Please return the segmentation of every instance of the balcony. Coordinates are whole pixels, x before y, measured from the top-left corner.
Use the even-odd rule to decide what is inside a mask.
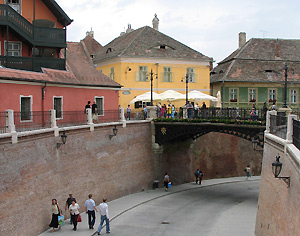
[[[62,48],[66,48],[66,29],[53,28],[39,27],[35,27],[21,15],[13,9],[8,5],[4,4],[0,4],[0,25],[7,25],[32,45],[39,46],[53,47]]]
[[[34,57],[36,58],[29,57],[25,57],[5,56],[0,56],[0,62],[1,66],[3,66],[7,68],[17,69],[21,70],[32,71],[40,72],[41,71],[41,67],[55,69],[61,70],[65,70],[65,59],[57,58],[46,58]]]

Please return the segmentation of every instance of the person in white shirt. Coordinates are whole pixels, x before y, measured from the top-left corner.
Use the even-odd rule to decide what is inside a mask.
[[[87,201],[86,199],[85,206],[85,210],[87,215],[88,213],[88,219],[89,229],[94,229],[95,219],[96,219],[95,215],[95,211],[97,211],[98,212],[95,206],[95,203],[93,199],[92,198],[92,194],[90,194],[88,195],[89,199]]]
[[[102,203],[99,206],[99,211],[101,218],[100,224],[98,229],[97,231],[99,236],[104,222],[105,221],[106,223],[106,233],[109,234],[110,232],[109,220],[108,207],[107,202],[106,204],[107,199],[104,198]]]
[[[71,215],[72,221],[74,226],[73,230],[76,231],[77,229],[77,223],[80,212],[79,211],[80,208],[78,204],[74,202],[76,201],[73,198],[72,203],[69,207],[69,211]]]

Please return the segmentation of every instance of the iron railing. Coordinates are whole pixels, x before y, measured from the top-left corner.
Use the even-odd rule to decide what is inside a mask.
[[[63,127],[77,125],[82,125],[87,124],[87,115],[85,112],[81,111],[62,111],[61,114],[61,118],[57,118],[56,120],[58,128],[59,127]]]
[[[7,113],[5,112],[0,112],[0,133],[5,133],[7,132],[6,121]]]
[[[15,128],[17,132],[27,131],[40,129],[45,128],[50,128],[51,126],[50,112],[48,111],[34,111],[30,112],[14,112],[14,120]]]
[[[281,139],[286,139],[287,129],[287,117],[284,115],[286,114],[281,114],[277,115],[270,115],[270,133],[277,136],[278,137],[283,138]]]
[[[296,120],[293,119],[293,143],[300,151],[300,121]]]
[[[34,57],[36,58],[30,57],[26,57],[6,56],[0,56],[0,64],[5,67],[14,69],[25,70],[40,72],[41,71],[41,67],[55,69],[61,70],[65,70],[65,59],[57,58],[48,58]]]
[[[53,47],[66,48],[66,29],[53,28],[39,27],[34,26],[21,15],[7,4],[0,4],[0,25],[7,25],[17,32],[28,41],[33,45],[38,46],[44,46]]]

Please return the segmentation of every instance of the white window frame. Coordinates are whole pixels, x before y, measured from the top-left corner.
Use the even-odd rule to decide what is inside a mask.
[[[19,56],[17,57],[22,57],[22,42],[20,41],[8,41],[8,44],[19,44],[20,45],[19,52]],[[7,42],[5,39],[4,44],[4,55],[5,57],[7,52],[6,48]]]
[[[236,102],[238,102],[239,89],[237,88],[229,88],[229,102],[233,102],[230,100],[235,100],[236,99]],[[236,90],[236,93],[233,93],[230,91],[235,90]],[[233,96],[232,98],[232,94],[235,95],[236,95],[235,99]]]
[[[114,80],[114,67],[111,67],[110,70],[110,76],[111,80]]]
[[[98,113],[98,116],[104,116],[105,111],[104,113],[105,110],[104,107],[104,96],[95,96],[94,100],[96,101],[97,106],[98,106],[96,98],[97,99],[102,98],[103,103],[102,101],[103,109],[102,113],[103,112],[102,114],[100,114]],[[99,111],[99,107],[97,107],[97,112],[100,112]]]
[[[268,96],[269,100],[272,99],[272,100],[276,100],[277,102],[277,89],[275,88],[268,88]],[[271,98],[271,90],[275,92],[275,98]],[[272,91],[272,96],[274,96],[274,94]]]
[[[163,82],[167,82],[168,83],[173,82],[173,80],[172,67],[163,67]],[[168,77],[168,80],[165,79]],[[166,71],[167,70],[169,71]]]
[[[55,98],[60,98],[61,100],[61,117],[56,117],[56,120],[62,120],[63,118],[63,96],[53,96],[53,109],[55,109],[54,106],[55,102],[54,104]]]
[[[20,122],[24,123],[28,122],[32,122],[33,121],[32,118],[32,111],[33,97],[32,95],[24,96],[25,95],[20,95]],[[21,104],[22,98],[30,98],[30,120],[23,120],[21,119],[22,107],[22,102]]]
[[[188,67],[187,70],[187,74],[189,79],[189,83],[195,83],[196,82],[195,77],[195,68],[191,67]]]
[[[257,102],[257,88],[248,88],[248,98],[249,100],[247,101],[251,102],[251,100],[255,99],[256,101],[254,102]],[[255,94],[255,98],[253,98],[253,95]],[[254,94],[253,92],[254,90],[255,92]]]
[[[141,82],[146,82],[147,80],[148,67],[146,66],[139,66],[139,73],[138,71],[139,75],[138,73],[139,78],[138,76],[139,79],[137,80]],[[142,67],[142,70],[140,70],[141,69]]]
[[[297,104],[298,96],[297,98],[298,92],[297,94],[297,89],[290,89],[290,103],[293,104]],[[294,99],[291,98],[295,97],[294,98]],[[293,92],[294,90],[294,94]]]

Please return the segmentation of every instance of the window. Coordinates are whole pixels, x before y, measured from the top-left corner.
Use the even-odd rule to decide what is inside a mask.
[[[12,56],[21,56],[21,43],[19,42],[9,42],[8,45],[8,55],[7,52],[7,42],[5,42],[5,55]]]
[[[189,82],[195,83],[195,72],[194,68],[187,68],[187,75],[189,79]]]
[[[147,81],[147,66],[139,66],[139,77],[138,81]]]
[[[297,91],[295,90],[291,90],[290,95],[291,93],[291,103],[297,103]]]
[[[151,102],[146,102],[138,101],[137,103],[136,101],[134,107],[137,108],[142,108],[145,106],[143,105],[150,106],[151,104]]]
[[[114,67],[111,67],[110,77],[113,81],[114,79]]]
[[[21,14],[20,0],[7,0],[6,3],[16,11]]]
[[[51,58],[55,58],[56,56],[56,49],[52,48],[33,48],[33,54],[37,57]]]
[[[256,102],[256,89],[250,88],[249,91],[249,102]]]
[[[104,114],[104,97],[95,97],[95,100],[97,105],[97,109],[98,115],[99,115],[103,116]]]
[[[276,90],[274,89],[269,89],[269,102],[275,102],[276,100]]]
[[[31,118],[31,98],[33,97],[29,96],[29,97],[22,96],[20,97],[21,107],[21,121],[29,121],[33,120]]]
[[[238,89],[236,88],[230,88],[230,102],[237,102]]]
[[[164,67],[163,78],[163,82],[172,82],[172,76],[171,67]]]
[[[55,97],[54,96],[53,101],[54,110],[56,110],[56,118],[61,119],[63,118],[62,107],[62,97]]]

